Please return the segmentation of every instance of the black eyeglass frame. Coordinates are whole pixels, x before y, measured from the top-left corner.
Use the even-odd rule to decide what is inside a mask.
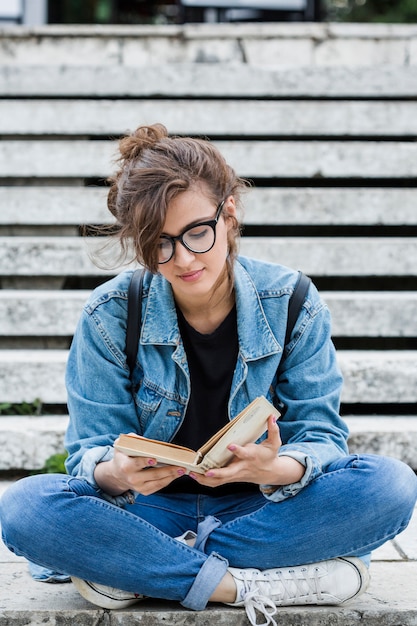
[[[212,249],[216,241],[216,227],[220,217],[226,198],[217,205],[216,214],[214,219],[197,223],[186,228],[177,236],[171,236],[162,234],[159,239],[166,239],[170,241],[172,245],[172,252],[168,259],[162,261],[158,261],[159,265],[169,262],[175,254],[175,244],[177,240],[188,250],[194,254],[203,254]],[[212,228],[214,236],[213,243],[206,250],[200,251],[193,250],[183,239],[184,236],[188,231],[203,226],[208,226]]]

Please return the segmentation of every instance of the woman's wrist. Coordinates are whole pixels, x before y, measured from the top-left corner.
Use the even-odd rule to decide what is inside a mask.
[[[267,482],[272,485],[282,486],[300,482],[307,468],[301,463],[295,459],[289,456],[282,455],[276,457],[274,468],[274,476],[271,476],[272,480]]]
[[[101,490],[112,496],[117,496],[125,493],[128,489],[128,487],[122,484],[115,476],[113,472],[113,460],[97,463],[94,473],[94,479]]]

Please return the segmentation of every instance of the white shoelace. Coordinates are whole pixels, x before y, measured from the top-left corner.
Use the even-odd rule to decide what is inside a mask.
[[[252,626],[269,626],[267,625],[277,626],[277,624],[273,617],[277,612],[276,604],[269,598],[261,594],[256,588],[246,593],[244,600],[244,604],[247,616]],[[258,625],[257,618],[257,612],[265,617],[267,620]]]
[[[252,626],[278,626],[273,617],[277,612],[276,604],[271,597],[278,595],[273,589],[277,584],[276,580],[271,580],[271,575],[263,574],[263,578],[252,579],[250,576],[246,577],[242,571],[244,584],[247,591],[244,596],[243,601],[248,618]],[[302,598],[302,605],[319,601],[321,598],[319,568],[314,567],[313,571],[309,576],[307,568],[303,569],[306,574],[304,578],[297,578],[293,570],[287,570],[291,575],[291,579],[286,579],[279,570],[275,570],[275,577],[277,575],[282,586],[282,592],[279,599],[285,601],[292,605],[297,605]],[[265,617],[266,621],[259,623],[257,621],[257,612]]]

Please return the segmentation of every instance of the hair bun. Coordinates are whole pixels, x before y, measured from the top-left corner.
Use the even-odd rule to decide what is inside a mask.
[[[143,151],[159,142],[162,139],[168,137],[168,132],[165,126],[161,124],[156,124],[149,126],[142,126],[137,128],[134,132],[119,141],[120,160],[125,162],[137,160]]]

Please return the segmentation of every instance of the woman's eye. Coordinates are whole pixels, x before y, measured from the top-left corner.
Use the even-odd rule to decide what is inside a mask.
[[[192,239],[198,239],[202,238],[206,236],[209,230],[209,227],[205,226],[199,226],[201,227],[197,227],[190,230],[186,233],[187,238]]]
[[[165,250],[169,249],[171,245],[171,242],[167,239],[160,239],[158,243],[158,250],[162,251]]]

